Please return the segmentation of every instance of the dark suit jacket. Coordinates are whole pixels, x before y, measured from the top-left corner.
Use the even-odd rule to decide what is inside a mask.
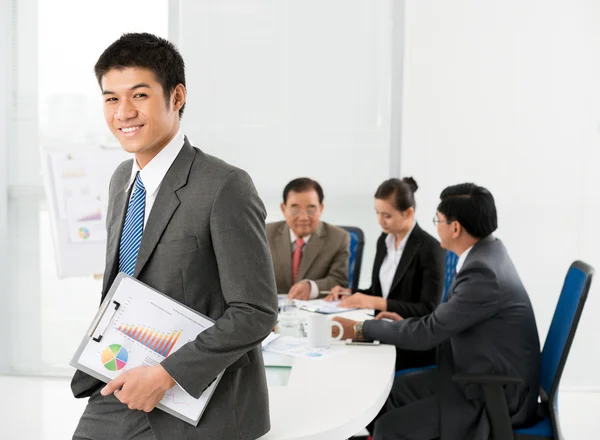
[[[471,440],[488,440],[490,430],[481,389],[478,385],[460,386],[452,382],[452,375],[462,373],[507,375],[522,378],[524,384],[505,386],[505,394],[513,426],[523,425],[535,415],[539,384],[540,344],[534,315],[528,295],[503,243],[489,235],[476,244],[468,255],[451,288],[448,301],[439,305],[434,312],[424,317],[409,319],[393,323],[377,321],[366,321],[363,329],[365,337],[376,339],[407,349],[427,350],[438,346],[437,366],[442,438]]]
[[[443,288],[445,264],[445,252],[440,246],[439,242],[416,224],[408,239],[397,268],[394,277],[387,300],[387,310],[398,314],[404,318],[425,316],[433,311],[440,301]],[[436,353],[432,350],[426,352],[422,351],[405,350],[397,349],[396,370],[434,364]],[[381,283],[379,277],[380,268],[387,253],[386,240],[387,234],[383,233],[379,238],[377,244],[377,249],[372,272],[372,284],[369,289],[361,290],[365,294],[382,297]]]
[[[197,428],[157,409],[147,414],[156,440],[179,439],[256,439],[270,430],[267,386],[260,344],[275,325],[277,316],[277,298],[272,266],[265,233],[265,209],[248,174],[192,147],[187,139],[182,149],[164,178],[144,230],[133,276],[148,285],[215,320],[216,324],[164,360],[161,365],[191,395],[197,398],[222,370],[226,370]],[[132,163],[130,159],[119,166],[112,176],[109,193],[107,257],[102,297],[106,295],[118,271],[119,243],[129,198],[124,189],[131,175]],[[95,379],[77,370],[72,382],[72,390],[76,397],[87,397],[102,384]]]
[[[345,230],[321,221],[317,228],[310,238],[304,249],[300,264],[297,281],[304,280],[311,280],[315,282],[319,290],[328,290],[337,285],[348,286],[348,273],[350,236]],[[266,224],[267,236],[272,256],[277,288],[279,293],[287,293],[292,285],[292,250],[289,227],[285,221]]]

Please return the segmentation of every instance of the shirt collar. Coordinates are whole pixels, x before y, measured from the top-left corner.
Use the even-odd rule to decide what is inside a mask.
[[[409,237],[414,229],[416,225],[416,220],[413,225],[409,231],[401,241],[396,250],[395,243],[395,235],[390,233],[387,236],[385,240],[386,246],[389,252],[400,252],[404,250]]]
[[[139,171],[147,196],[152,196],[158,189],[167,172],[175,160],[182,148],[185,140],[182,132],[180,129],[170,142],[141,170],[137,162],[134,157],[131,175],[127,185],[124,190],[128,192],[135,179]]]
[[[456,273],[459,273],[462,268],[467,257],[470,252],[473,248],[473,246],[471,246],[461,254],[458,260],[456,267]]]
[[[293,243],[295,243],[296,239],[298,238],[291,228],[289,229],[290,233],[290,241]],[[304,237],[301,238],[303,239],[305,244],[307,244],[311,236],[312,235],[308,235]]]

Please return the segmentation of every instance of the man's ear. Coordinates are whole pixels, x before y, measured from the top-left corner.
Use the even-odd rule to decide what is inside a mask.
[[[185,86],[180,83],[175,88],[172,93],[171,100],[173,107],[174,111],[178,112],[182,108],[186,101],[187,93]]]
[[[286,207],[284,203],[282,203],[281,202],[280,207],[282,214],[286,215],[285,214],[285,209]]]
[[[454,221],[451,226],[453,229],[452,234],[453,232],[453,238],[457,239],[461,235],[463,230],[462,226],[458,221]]]

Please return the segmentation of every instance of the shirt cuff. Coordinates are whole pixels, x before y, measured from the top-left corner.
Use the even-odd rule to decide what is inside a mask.
[[[319,292],[317,284],[314,281],[310,280],[306,280],[310,283],[311,287],[310,295],[310,299],[314,299],[318,297]]]

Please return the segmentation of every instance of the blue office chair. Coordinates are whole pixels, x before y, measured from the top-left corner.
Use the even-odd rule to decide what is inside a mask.
[[[351,240],[350,245],[350,253],[348,273],[348,278],[349,282],[348,287],[355,293],[358,289],[362,260],[364,246],[365,242],[364,233],[361,228],[350,226],[339,226],[348,232]]]
[[[493,440],[513,439],[518,440],[539,440],[544,439],[563,440],[558,417],[557,404],[559,384],[588,294],[594,272],[592,267],[581,261],[576,261],[569,267],[542,352],[540,379],[540,412],[543,416],[528,426],[513,430],[502,387],[508,384],[520,383],[522,379],[516,378],[485,375],[456,375],[453,380],[463,384],[475,383],[482,385],[486,402],[486,408],[490,421]]]
[[[446,250],[446,262],[444,284],[444,289],[442,295],[441,302],[443,303],[447,300],[448,292],[453,281],[458,260],[458,256],[452,252]],[[435,368],[435,364],[423,367],[411,368],[399,370],[395,373],[395,377],[415,372],[427,370]]]

